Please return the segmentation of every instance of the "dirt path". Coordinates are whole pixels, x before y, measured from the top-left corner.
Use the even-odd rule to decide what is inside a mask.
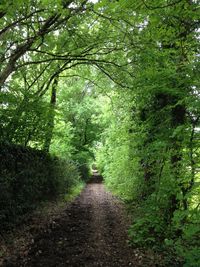
[[[59,267],[63,266],[70,267],[93,267],[97,266],[112,267],[118,267],[139,266],[133,252],[127,243],[127,223],[125,220],[123,205],[110,193],[106,191],[103,184],[97,180],[88,184],[79,197],[76,198],[66,209],[62,216],[51,223],[49,227],[36,236],[29,248],[26,258],[18,259],[17,263],[4,263],[4,267],[18,266],[37,267]]]

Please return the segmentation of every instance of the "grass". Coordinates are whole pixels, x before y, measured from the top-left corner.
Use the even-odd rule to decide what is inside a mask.
[[[80,182],[79,184],[74,187],[73,186],[67,194],[65,194],[64,199],[67,203],[68,202],[72,201],[75,197],[79,195],[83,189],[85,185],[85,183],[84,182]]]

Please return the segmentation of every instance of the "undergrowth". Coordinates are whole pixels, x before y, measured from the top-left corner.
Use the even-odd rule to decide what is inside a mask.
[[[17,145],[0,144],[0,185],[1,189],[0,200],[0,223],[1,231],[13,227],[13,225],[18,224],[21,222],[26,214],[37,208],[40,203],[47,200],[51,200],[55,199],[59,196],[74,195],[78,192],[81,182],[80,175],[77,166],[71,161],[54,157],[42,151]]]

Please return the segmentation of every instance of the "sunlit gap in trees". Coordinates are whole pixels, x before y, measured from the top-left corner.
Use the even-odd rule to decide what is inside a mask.
[[[75,3],[70,3],[69,8],[75,8],[79,6]],[[99,2],[99,0],[89,0],[88,3],[94,3],[94,4]]]

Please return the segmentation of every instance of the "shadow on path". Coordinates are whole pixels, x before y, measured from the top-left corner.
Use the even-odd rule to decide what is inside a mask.
[[[106,191],[102,182],[102,177],[95,171],[91,180],[82,192],[72,203],[68,204],[64,212],[54,221],[43,231],[37,235],[28,249],[27,257],[20,258],[14,263],[4,263],[3,267],[26,267],[59,267],[63,266],[70,267],[93,267],[97,266],[112,267],[118,267],[139,266],[135,260],[133,251],[127,244],[127,224],[123,206],[112,194]]]

